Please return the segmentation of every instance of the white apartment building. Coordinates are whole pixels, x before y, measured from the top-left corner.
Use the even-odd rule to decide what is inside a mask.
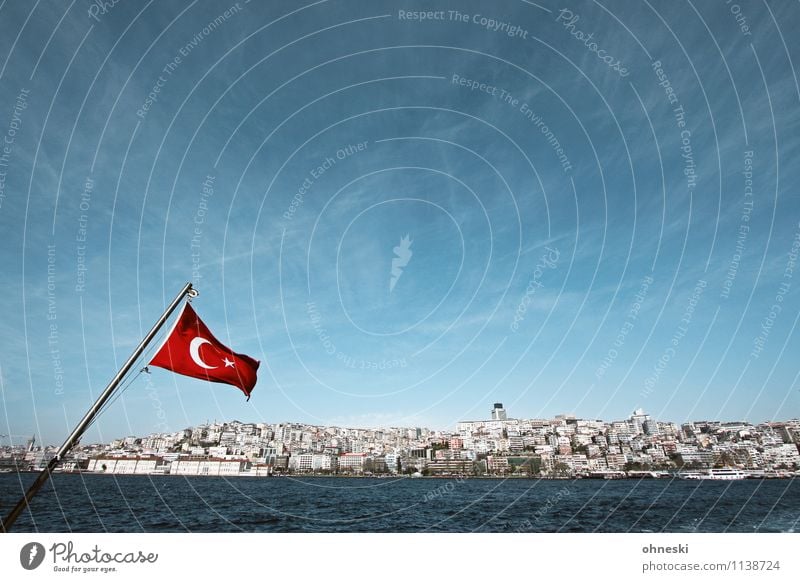
[[[176,475],[195,476],[199,475],[206,476],[236,476],[245,469],[248,464],[245,460],[209,458],[194,459],[190,458],[180,458],[172,462],[170,469],[170,475]]]
[[[335,471],[338,467],[338,457],[328,454],[314,454],[312,457],[312,470],[317,471]]]
[[[364,464],[366,457],[366,453],[344,453],[338,457],[338,465],[340,470],[355,472],[363,472]]]
[[[768,462],[776,466],[783,464],[790,466],[794,464],[800,465],[800,455],[798,452],[797,447],[793,444],[784,444],[782,445],[766,448],[763,454],[764,458],[768,460]]]
[[[507,457],[500,457],[492,455],[488,455],[487,458],[487,469],[491,472],[505,472],[509,470],[509,463]]]
[[[160,459],[153,457],[99,457],[90,459],[87,470],[93,472],[101,472],[111,474],[148,474],[154,472],[160,463]]]
[[[397,473],[397,463],[400,456],[395,452],[388,452],[385,456],[385,461],[387,468],[387,470],[393,473]]]

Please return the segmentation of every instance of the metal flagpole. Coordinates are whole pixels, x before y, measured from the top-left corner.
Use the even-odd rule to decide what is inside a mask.
[[[29,505],[30,501],[49,478],[51,473],[64,457],[77,443],[85,431],[126,375],[172,313],[179,305],[185,296],[196,297],[198,293],[191,283],[186,283],[155,324],[107,386],[101,395],[61,446],[55,456],[41,472],[25,494],[0,524],[0,532],[7,533],[18,517]]]

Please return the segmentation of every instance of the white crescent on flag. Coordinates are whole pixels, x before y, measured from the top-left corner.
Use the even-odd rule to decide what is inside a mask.
[[[192,360],[199,366],[206,369],[214,369],[218,366],[211,366],[205,363],[200,356],[199,351],[200,346],[204,344],[210,344],[211,342],[204,338],[200,337],[196,337],[190,341],[189,349]]]

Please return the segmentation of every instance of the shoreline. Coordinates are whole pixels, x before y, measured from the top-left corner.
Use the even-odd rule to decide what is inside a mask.
[[[657,475],[616,475],[612,477],[584,475],[564,476],[475,475],[356,475],[304,473],[288,474],[258,475],[244,473],[224,475],[185,475],[156,472],[152,473],[120,473],[85,471],[55,471],[53,475],[107,476],[116,477],[218,478],[286,479],[342,479],[415,480],[501,480],[552,481],[677,481],[751,481],[774,480],[792,480],[800,477],[796,475],[750,475],[729,479],[709,477],[696,472],[668,473]],[[38,474],[42,471],[23,470],[0,472],[1,475]]]

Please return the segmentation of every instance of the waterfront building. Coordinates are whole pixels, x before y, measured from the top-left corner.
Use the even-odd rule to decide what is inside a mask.
[[[367,456],[366,453],[344,453],[338,457],[338,467],[341,472],[363,473],[365,461]]]
[[[201,476],[238,476],[241,472],[250,467],[250,463],[244,460],[239,459],[197,458],[180,458],[172,462],[169,472],[172,475]]]
[[[385,454],[385,463],[388,471],[392,473],[396,473],[398,469],[398,463],[400,456],[397,452],[389,452]]]
[[[25,453],[24,459],[30,470],[38,471],[44,469],[55,455],[55,451],[46,449],[37,449]]]
[[[291,455],[289,459],[289,470],[295,472],[309,472],[312,470],[313,454],[309,453],[301,454]]]
[[[487,468],[490,473],[507,473],[509,469],[509,464],[508,457],[502,456],[492,455],[488,455],[486,459],[487,464]]]
[[[330,454],[314,454],[312,457],[312,471],[336,471],[338,468],[338,457]]]
[[[102,456],[88,460],[87,470],[91,472],[98,472],[123,475],[128,474],[149,474],[155,472],[160,467],[164,465],[163,459],[156,456],[119,456],[115,457],[107,456]]]
[[[473,462],[468,460],[450,459],[436,459],[428,463],[427,466],[428,471],[433,475],[439,474],[444,475],[467,475],[472,474]]]

